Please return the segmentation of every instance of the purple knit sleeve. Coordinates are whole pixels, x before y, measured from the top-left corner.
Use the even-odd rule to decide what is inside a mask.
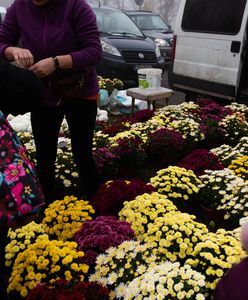
[[[2,24],[0,28],[0,56],[4,58],[4,52],[7,47],[12,46],[16,46],[18,43],[20,36],[19,28],[16,17],[16,8],[15,1],[7,10],[7,12]]]
[[[70,53],[72,57],[73,63],[73,68],[76,70],[80,70],[97,64],[100,62],[102,54],[102,49],[100,39],[100,34],[97,25],[96,18],[95,14],[90,6],[83,0],[74,0],[74,6],[72,10],[72,14],[74,26],[78,41],[81,49],[78,51]]]
[[[226,300],[229,298],[227,297],[226,296],[225,279],[221,278],[223,279],[220,279],[218,283],[214,292],[214,298],[212,299],[217,300]]]

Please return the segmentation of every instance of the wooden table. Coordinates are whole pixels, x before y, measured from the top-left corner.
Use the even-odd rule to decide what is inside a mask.
[[[135,99],[137,99],[142,100],[147,102],[147,108],[151,110],[151,103],[153,106],[153,110],[157,109],[155,107],[156,101],[163,100],[165,100],[165,104],[168,105],[169,101],[169,98],[173,95],[173,91],[170,89],[165,88],[161,87],[156,89],[152,89],[146,88],[148,89],[141,88],[135,87],[137,88],[128,88],[126,92],[127,96],[131,96],[132,97],[131,110],[131,116],[133,116],[135,103]]]

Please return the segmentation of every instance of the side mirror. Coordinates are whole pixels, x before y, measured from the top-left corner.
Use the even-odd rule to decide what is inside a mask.
[[[167,26],[170,31],[172,28],[172,26],[168,24]]]

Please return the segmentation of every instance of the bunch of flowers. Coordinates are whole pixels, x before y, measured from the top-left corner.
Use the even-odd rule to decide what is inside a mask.
[[[228,167],[233,159],[235,159],[238,155],[239,157],[239,151],[233,151],[233,149],[230,145],[224,144],[216,148],[211,149],[211,150],[209,151],[218,156],[222,164],[226,167]]]
[[[184,168],[188,170],[192,170],[198,176],[203,174],[205,170],[220,170],[224,169],[224,167],[220,161],[217,155],[207,150],[203,149],[197,149],[188,155],[178,163],[178,166]]]
[[[16,257],[11,276],[9,280],[8,293],[15,292],[19,294],[23,297],[26,297],[29,291],[36,287],[40,283],[52,283],[58,279],[65,279],[68,281],[76,282],[80,280],[83,281],[85,275],[88,271],[88,265],[80,262],[85,253],[77,250],[77,244],[74,242],[67,242],[52,240],[54,241],[46,240],[39,240],[34,243]]]
[[[67,121],[65,117],[64,118],[62,122],[60,130],[59,135],[63,137],[71,139],[69,138],[71,138],[70,135],[69,127]]]
[[[242,156],[232,161],[230,165],[229,164],[228,169],[232,170],[236,175],[240,177],[246,181],[248,180],[248,156]]]
[[[197,104],[200,108],[203,107],[213,104],[217,104],[217,102],[211,99],[203,98],[199,99],[198,98],[196,102]]]
[[[80,190],[81,182],[79,175],[78,170],[73,158],[71,150],[71,146],[68,146],[65,150],[58,149],[57,153],[57,157],[55,165],[55,180],[56,178],[55,186],[58,191],[64,191],[66,195],[67,194],[77,194],[78,190]]]
[[[36,163],[36,149],[33,138],[32,133],[28,132],[18,132],[18,137],[20,137],[20,139],[24,147],[25,151],[23,151],[23,153],[25,152],[25,154],[28,158],[29,156],[30,161],[34,161],[32,162]]]
[[[220,130],[219,123],[224,117],[232,113],[232,110],[228,108],[222,106],[213,101],[209,100],[203,100],[200,102],[198,102],[200,108],[197,113],[200,119],[199,121],[200,123],[200,128],[204,134],[205,138],[203,142],[205,147],[208,149],[221,144],[223,140],[223,137],[222,130]]]
[[[133,120],[129,117],[121,117],[115,122],[111,124],[106,124],[102,129],[103,134],[107,134],[108,136],[113,137],[117,134],[125,131],[130,129],[133,122]]]
[[[204,146],[208,148],[209,149],[214,147],[215,146],[222,144],[223,139],[222,132],[219,127],[219,118],[216,116],[202,116],[201,122],[200,124],[200,128],[203,133],[205,137],[204,141]]]
[[[145,193],[150,193],[155,189],[151,185],[147,184],[139,179],[134,179],[129,181],[123,180],[115,180],[109,181],[104,184],[102,184],[97,192],[90,200],[95,210],[97,215],[107,215],[118,216],[118,212],[122,209],[124,201],[129,201],[135,199],[136,196],[141,195]]]
[[[152,255],[148,245],[140,243],[136,241],[125,241],[117,247],[112,247],[107,250],[104,254],[100,254],[97,258],[96,262],[95,273],[90,276],[89,280],[95,282],[102,284],[104,286],[106,286],[113,291],[113,298],[115,296],[120,298],[123,297],[125,290],[125,285],[131,282],[136,276],[143,274],[146,270],[148,266],[153,266],[157,261],[156,256]]]
[[[203,240],[203,237],[208,231],[207,227],[203,224],[195,221],[195,216],[186,213],[182,213],[178,211],[172,211],[165,214],[161,217],[156,218],[153,223],[148,224],[147,232],[144,233],[143,238],[144,242],[152,246],[154,254],[164,260],[168,260],[172,262],[180,261],[184,262],[185,259],[192,255],[192,252],[196,245]]]
[[[17,132],[17,134],[20,139],[22,143],[23,144],[29,143],[28,144],[33,142],[33,136],[32,132],[28,132],[26,131],[24,132]]]
[[[11,229],[9,230],[8,235],[8,243],[5,249],[5,264],[6,266],[11,268],[15,260],[19,253],[23,252],[28,246],[32,244],[38,240],[48,239],[48,236],[45,232],[41,224],[37,224],[33,221],[28,224],[20,228],[14,229],[16,230]]]
[[[188,265],[181,266],[178,262],[173,263],[169,262],[164,262],[153,267],[149,267],[146,272],[129,283],[125,292],[123,299],[125,300],[140,299],[140,300],[147,299],[162,299],[160,300],[168,299],[175,300],[180,299],[203,300],[205,299],[205,276],[198,272],[194,270]]]
[[[205,275],[206,279],[206,287],[209,291],[214,290],[219,279],[231,268],[233,264],[237,263],[246,256],[245,252],[242,248],[241,244],[238,240],[223,229],[221,229],[214,233],[208,232],[203,238],[203,241],[198,243],[192,253],[192,258],[187,259],[186,263],[192,266],[196,270],[201,273]]]
[[[211,149],[211,152],[215,153],[220,159],[224,166],[227,167],[231,164],[232,160],[242,156],[247,156],[248,154],[248,137],[244,136],[246,137],[242,137],[239,142],[235,147],[231,147],[230,145],[225,145],[225,144],[217,148]]]
[[[232,200],[239,189],[239,186],[243,184],[243,179],[235,175],[232,171],[228,169],[222,170],[215,170],[217,171],[206,170],[204,175],[200,176],[201,183],[200,188],[198,195],[198,199],[202,205],[212,209],[220,209],[221,204]]]
[[[177,120],[182,119],[188,116],[194,117],[193,116],[198,109],[199,109],[199,105],[193,102],[184,102],[178,105],[171,105],[165,106],[159,109],[158,109],[156,113],[163,114],[167,116],[172,120]]]
[[[234,148],[234,150],[239,151],[239,156],[241,156],[248,155],[248,137],[246,136],[245,136],[241,138],[239,142]]]
[[[105,287],[104,287],[99,284],[92,282],[77,282],[74,284],[72,284],[66,280],[62,279],[56,281],[52,284],[38,284],[27,296],[26,300],[38,300],[36,299],[43,300],[69,300],[73,299],[80,300],[105,300],[109,299],[109,290]]]
[[[120,133],[114,137],[110,139],[110,143],[111,151],[116,155],[119,157],[119,161],[122,166],[130,165],[134,166],[141,165],[146,159],[146,155],[144,143],[141,137],[134,131],[130,131],[126,132]]]
[[[98,171],[102,181],[106,180],[110,178],[114,178],[118,171],[118,161],[119,157],[112,153],[108,148],[104,147],[102,148],[97,148],[93,150],[93,156],[95,161],[96,167]]]
[[[154,111],[149,109],[146,109],[138,111],[133,114],[133,118],[134,122],[144,122],[150,119],[154,116]]]
[[[232,194],[229,194],[225,195],[221,201],[221,203],[217,206],[217,210],[220,210],[224,212],[224,219],[229,221],[228,222],[228,227],[231,228],[236,228],[240,222],[240,218],[242,218],[248,216],[248,187],[246,182],[242,182],[237,184],[237,186],[233,188]]]
[[[98,80],[99,88],[107,90],[110,96],[114,89],[121,90],[123,87],[124,86],[122,81],[117,78],[113,78],[113,79],[106,78],[106,79],[100,76],[98,76]]]
[[[151,124],[148,120],[147,122],[141,122],[133,123],[131,126],[131,130],[133,130],[141,137],[145,144],[147,140],[147,138],[149,133],[157,129],[159,127],[155,124]]]
[[[155,131],[150,133],[148,136],[146,147],[148,154],[153,154],[151,155],[159,156],[163,155],[163,157],[167,158],[167,161],[173,161],[178,158],[182,155],[182,152],[185,146],[185,141],[182,135],[174,130],[165,128],[160,128],[162,129],[158,129]]]
[[[76,197],[72,196],[65,196],[63,200],[57,200],[50,204],[45,211],[45,216],[42,222],[45,232],[53,239],[57,239],[65,241],[72,238],[76,232],[80,229],[83,222],[91,219],[95,211],[89,203],[89,202],[84,200],[80,200]]]
[[[162,217],[166,213],[172,211],[176,211],[177,209],[175,205],[164,195],[160,194],[156,192],[149,194],[145,193],[142,195],[138,196],[133,200],[124,202],[124,207],[119,213],[120,219],[125,220],[131,224],[132,229],[133,229],[138,240],[143,240],[143,236],[145,232],[147,232],[149,224],[153,224],[158,217]]]
[[[182,135],[185,140],[186,148],[186,150],[192,150],[197,144],[198,143],[205,138],[205,137],[200,128],[200,127],[199,123],[195,121],[192,117],[186,117],[181,120],[175,120],[168,124],[168,128],[174,129],[176,131],[182,134]]]
[[[109,135],[104,133],[100,130],[94,133],[93,142],[93,147],[96,148],[101,148],[107,146],[108,140]]]
[[[180,110],[184,113],[185,113],[189,115],[190,114],[194,114],[197,109],[198,109],[200,105],[199,103],[201,102],[197,101],[197,103],[193,102],[194,101],[190,101],[188,102],[181,102],[183,103],[179,104]]]
[[[219,124],[221,130],[222,130],[224,138],[226,142],[227,143],[231,145],[235,145],[239,142],[240,138],[248,135],[248,123],[246,119],[244,114],[239,112],[236,112],[231,115],[228,115],[224,118],[222,120]]]
[[[178,207],[184,206],[183,200],[192,200],[194,195],[194,194],[198,193],[201,182],[197,176],[196,176],[192,170],[186,170],[185,168],[181,168],[176,166],[169,166],[168,168],[162,169],[158,171],[156,176],[151,178],[150,181],[151,185],[160,193],[165,195],[171,200],[176,203]]]
[[[226,108],[228,108],[235,112],[240,112],[244,114],[245,114],[246,120],[248,117],[248,109],[247,105],[235,102],[233,102],[229,105],[226,105]]]
[[[152,129],[153,130],[160,128],[162,128],[167,127],[167,126],[173,119],[173,118],[170,113],[170,111],[167,111],[167,114],[163,112],[163,113],[158,111],[156,112],[155,112],[154,116],[146,122]]]
[[[131,228],[130,224],[125,221],[121,221],[112,216],[102,216],[93,220],[84,222],[80,230],[76,232],[75,236],[74,238],[78,245],[78,249],[84,251],[85,255],[84,261],[90,265],[94,265],[97,256],[112,246],[116,247],[126,240],[130,240],[134,238],[134,232]]]
[[[205,118],[206,117],[211,118],[209,119],[216,117],[218,121],[220,121],[226,116],[232,114],[233,111],[230,108],[224,107],[215,102],[210,100],[210,102],[209,103],[205,103],[203,106],[203,101],[207,101],[205,100],[202,101],[202,102],[198,102],[198,104],[200,107],[199,111],[198,113],[201,119]]]

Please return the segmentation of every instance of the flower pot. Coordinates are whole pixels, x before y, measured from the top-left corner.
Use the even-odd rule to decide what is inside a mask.
[[[213,221],[219,227],[221,224],[221,227],[224,223],[224,218],[225,212],[222,210],[212,209],[205,206],[201,204],[200,203],[200,207],[202,211],[202,213],[205,219],[209,221],[209,222]]]

